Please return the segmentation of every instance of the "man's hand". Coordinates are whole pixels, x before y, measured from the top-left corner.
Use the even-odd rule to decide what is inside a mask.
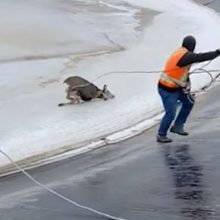
[[[183,91],[185,94],[189,94],[191,89],[191,83],[192,82],[188,81],[187,80],[186,85],[183,89]]]

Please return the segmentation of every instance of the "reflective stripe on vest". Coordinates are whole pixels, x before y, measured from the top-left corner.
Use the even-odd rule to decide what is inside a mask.
[[[167,87],[171,88],[175,88],[184,87],[188,78],[188,75],[190,66],[182,67],[178,67],[177,64],[182,57],[186,54],[188,50],[182,47],[175,52],[171,55],[166,64],[164,72],[162,73],[160,77],[159,82]]]

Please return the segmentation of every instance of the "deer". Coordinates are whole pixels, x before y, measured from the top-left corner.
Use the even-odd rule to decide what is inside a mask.
[[[67,78],[66,78],[63,83],[67,84],[66,95],[66,99],[71,101],[66,103],[61,103],[57,106],[71,105],[72,104],[86,102],[90,101],[93,99],[100,99],[105,100],[112,99],[115,97],[108,89],[106,83],[103,87],[103,89],[99,89],[97,86],[85,79],[79,76],[72,76]]]

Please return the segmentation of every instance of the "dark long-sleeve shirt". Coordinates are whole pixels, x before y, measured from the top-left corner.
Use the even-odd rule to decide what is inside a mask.
[[[211,60],[217,57],[220,54],[216,51],[214,51],[203,53],[196,53],[188,51],[179,61],[177,64],[177,66],[182,67],[193,64],[193,63],[197,63],[206,61]]]
[[[182,67],[187,66],[192,64],[206,61],[211,60],[215,58],[220,55],[218,51],[214,51],[202,53],[196,53],[189,51],[178,61],[177,66]],[[182,88],[170,88],[163,85],[159,83],[158,86],[163,89],[170,92],[174,92]]]

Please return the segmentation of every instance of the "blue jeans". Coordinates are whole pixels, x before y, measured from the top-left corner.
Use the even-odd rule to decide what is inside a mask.
[[[160,126],[158,131],[158,135],[162,136],[166,136],[167,134],[168,129],[169,129],[172,122],[175,119],[177,106],[177,101],[180,101],[181,105],[181,107],[178,115],[174,123],[175,126],[183,127],[193,107],[194,103],[192,103],[189,99],[186,94],[184,94],[182,90],[179,90],[175,92],[169,92],[158,87],[158,91],[161,97],[165,111],[165,113],[161,121]]]

